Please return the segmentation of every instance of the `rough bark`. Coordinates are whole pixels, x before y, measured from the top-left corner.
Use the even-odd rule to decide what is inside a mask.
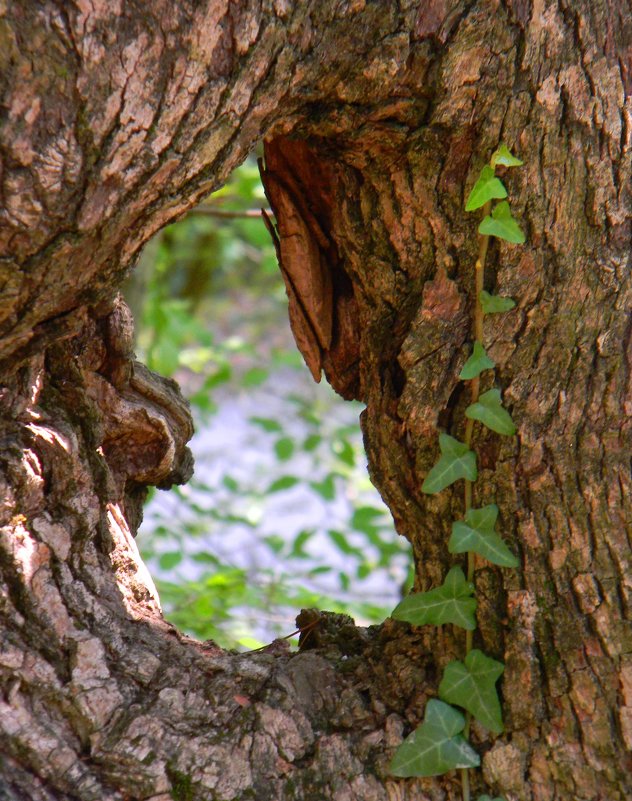
[[[504,533],[522,559],[518,573],[479,566],[479,644],[507,665],[502,685],[507,731],[499,738],[473,731],[484,765],[474,785],[514,801],[622,801],[632,793],[632,641],[630,599],[632,344],[630,265],[631,14],[623,1],[562,3],[322,2],[6,2],[0,3],[0,187],[1,520],[0,789],[6,799],[402,799],[457,799],[454,777],[403,781],[387,777],[392,750],[419,720],[446,661],[463,649],[459,635],[392,624],[364,632],[343,618],[324,616],[309,649],[240,656],[189,640],[166,623],[133,541],[145,487],[187,480],[191,420],[176,387],[133,361],[130,318],[115,291],[149,237],[221,183],[260,138],[267,137],[281,253],[299,343],[314,374],[322,368],[334,388],[367,403],[363,424],[371,474],[393,513],[399,532],[413,543],[419,588],[437,584],[446,571],[448,523],[462,511],[459,490],[427,499],[419,487],[437,452],[437,427],[459,435],[465,402],[456,376],[467,354],[476,223],[461,210],[474,176],[502,138],[527,162],[506,181],[529,236],[526,247],[493,246],[486,286],[517,298],[517,309],[488,323],[485,336],[519,433],[512,441],[476,434],[483,467],[478,502],[496,498]]]

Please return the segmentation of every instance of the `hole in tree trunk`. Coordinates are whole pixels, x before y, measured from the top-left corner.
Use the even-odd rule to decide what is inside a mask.
[[[157,584],[166,616],[182,629],[202,639],[214,639],[224,646],[252,648],[293,631],[295,614],[304,606],[351,613],[359,623],[381,622],[399,600],[410,570],[408,544],[394,532],[391,516],[368,479],[358,420],[362,404],[342,401],[325,382],[315,384],[296,347],[289,328],[286,294],[273,245],[257,209],[267,205],[254,159],[249,159],[223,188],[180,221],[164,230],[148,245],[125,293],[135,315],[138,357],[153,369],[176,379],[192,403],[197,432],[191,444],[197,467],[191,483],[166,493],[153,491],[137,541]]]

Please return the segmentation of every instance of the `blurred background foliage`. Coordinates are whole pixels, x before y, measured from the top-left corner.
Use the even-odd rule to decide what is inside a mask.
[[[257,209],[267,206],[254,157],[235,171],[229,183],[183,219],[163,230],[146,248],[124,292],[136,319],[138,356],[153,370],[177,379],[191,403],[197,431],[191,444],[196,460],[195,478],[186,486],[152,494],[138,538],[139,546],[156,582],[166,616],[180,628],[202,639],[213,639],[225,647],[254,648],[292,631],[299,608],[312,606],[351,614],[362,624],[381,622],[411,582],[408,545],[394,533],[390,515],[368,479],[358,420],[362,404],[343,402],[325,383],[315,385],[296,348],[289,329],[285,292],[272,243]]]

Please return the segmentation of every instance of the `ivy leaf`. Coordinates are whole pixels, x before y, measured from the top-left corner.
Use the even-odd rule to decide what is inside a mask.
[[[495,797],[493,800],[489,795],[485,794],[481,796],[480,795],[477,801],[505,801],[505,799],[501,797]]]
[[[522,166],[523,162],[512,154],[508,147],[502,142],[498,149],[495,151],[490,160],[491,167],[494,168],[499,165],[507,167]]]
[[[479,397],[478,401],[468,406],[465,412],[466,417],[481,422],[491,430],[502,435],[509,436],[513,436],[517,430],[509,412],[502,406],[500,390],[494,388],[484,393]]]
[[[484,290],[482,290],[479,295],[479,299],[482,309],[485,314],[498,313],[506,312],[514,308],[516,304],[514,300],[509,297],[492,295]]]
[[[410,623],[418,626],[429,624],[437,625],[452,624],[471,631],[476,628],[475,612],[477,604],[476,600],[473,596],[474,590],[474,585],[466,580],[464,573],[459,566],[453,566],[447,574],[443,584],[439,587],[423,593],[413,593],[402,600],[391,614],[392,618]]]
[[[483,346],[479,341],[475,341],[472,354],[465,363],[459,375],[460,380],[469,380],[474,378],[479,375],[483,370],[495,368],[495,363],[487,354]]]
[[[446,667],[439,688],[439,695],[443,700],[461,706],[473,715],[479,722],[492,732],[499,734],[503,731],[502,712],[495,684],[505,669],[503,664],[490,658],[477,649],[473,649],[465,658],[464,663],[457,660],[450,662]]]
[[[465,726],[465,719],[463,714],[448,704],[436,699],[431,699],[426,706],[424,722],[404,741],[395,754],[390,766],[390,771],[394,776],[405,777],[417,776],[422,777],[441,775],[453,769],[476,767],[480,765],[480,758],[461,734]]]
[[[472,189],[468,197],[465,207],[466,212],[473,211],[483,206],[489,201],[493,199],[501,199],[507,197],[507,191],[500,179],[495,176],[493,168],[486,164],[482,169],[478,179]]]
[[[491,216],[486,216],[479,225],[478,232],[483,235],[493,236],[517,244],[521,244],[525,242],[526,238],[519,225],[512,215],[508,201],[503,201],[496,205],[492,212]]]
[[[449,553],[475,552],[490,562],[502,567],[517,567],[519,562],[499,535],[494,531],[499,509],[494,503],[478,509],[470,509],[466,512],[465,519],[452,523],[452,533],[448,545]]]
[[[439,443],[441,454],[439,460],[430,471],[422,485],[422,492],[429,494],[436,494],[459,479],[464,478],[474,482],[477,478],[476,455],[463,443],[442,432],[439,437]]]

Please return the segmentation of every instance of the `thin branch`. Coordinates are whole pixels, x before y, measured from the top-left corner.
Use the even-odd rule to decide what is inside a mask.
[[[232,211],[219,209],[211,205],[205,204],[201,204],[191,209],[187,214],[196,214],[225,219],[251,218],[256,219],[261,217],[262,209],[250,209],[242,211]],[[265,209],[266,213],[272,215],[271,209]]]

